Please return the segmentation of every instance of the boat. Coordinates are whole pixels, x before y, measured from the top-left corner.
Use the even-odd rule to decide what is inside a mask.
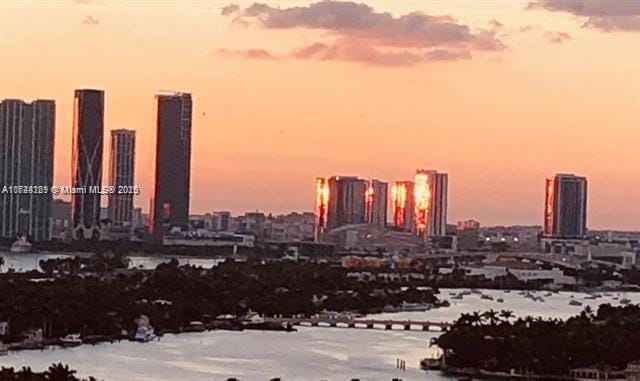
[[[150,325],[150,321],[148,317],[142,314],[136,321],[137,325],[137,329],[134,337],[134,341],[143,342],[148,342],[153,340],[157,338],[157,336],[154,331],[154,328]]]
[[[64,337],[60,339],[61,344],[66,347],[71,347],[81,345],[83,342],[80,336],[80,334],[69,334]]]
[[[463,294],[462,293],[455,296],[452,296],[451,299],[460,300],[464,299],[463,298]]]
[[[574,300],[571,300],[569,303],[569,305],[574,306],[582,306],[582,303],[578,301]]]
[[[21,236],[11,245],[10,250],[11,253],[25,253],[30,252],[32,248],[32,243],[28,242],[25,236]]]
[[[431,344],[428,349],[426,357],[420,360],[420,369],[425,370],[441,370],[444,364],[444,350],[436,344],[432,338]]]
[[[492,301],[494,300],[492,296],[484,294],[482,294],[480,298],[486,300],[492,300]]]
[[[134,337],[134,341],[143,342],[148,342],[153,340],[157,337],[152,326],[148,325],[149,326],[139,326]]]
[[[619,303],[622,305],[629,305],[631,302],[631,300],[627,298],[622,298],[624,299],[620,299]]]
[[[499,303],[503,303],[504,301],[504,299],[503,298],[499,298],[495,300]]]

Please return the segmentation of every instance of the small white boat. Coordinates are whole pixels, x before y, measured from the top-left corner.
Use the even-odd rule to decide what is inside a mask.
[[[147,326],[139,326],[134,337],[134,340],[140,342],[148,342],[153,340],[157,337],[155,334],[153,327],[149,325],[145,325]]]
[[[68,347],[77,346],[82,344],[82,340],[80,336],[80,334],[70,334],[60,339],[62,345],[66,347]]]
[[[155,335],[154,328],[150,325],[150,321],[148,317],[142,314],[136,321],[137,325],[137,329],[134,337],[134,341],[143,342],[148,342],[153,340],[157,338],[156,333]]]
[[[15,253],[25,253],[30,252],[32,248],[32,243],[28,242],[25,236],[21,236],[11,245],[10,250],[10,252]]]
[[[425,358],[421,359],[420,364],[420,368],[423,370],[440,370],[444,364],[444,350],[436,344],[432,342],[429,347]]]

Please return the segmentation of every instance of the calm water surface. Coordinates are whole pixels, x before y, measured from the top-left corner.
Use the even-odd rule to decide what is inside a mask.
[[[43,369],[54,362],[63,362],[71,365],[82,376],[92,375],[104,380],[123,381],[139,380],[158,381],[189,380],[197,381],[223,380],[231,376],[244,380],[267,380],[275,376],[295,381],[346,380],[357,377],[362,380],[381,381],[399,378],[405,381],[447,379],[437,372],[425,372],[418,369],[419,359],[424,356],[430,338],[437,337],[437,332],[375,330],[302,327],[295,333],[250,331],[239,332],[219,331],[164,336],[158,341],[143,344],[124,341],[112,344],[87,345],[70,349],[53,348],[42,351],[11,352],[0,359],[0,364],[17,367],[28,365],[35,369]],[[378,318],[388,318],[437,321],[453,321],[461,312],[483,311],[491,308],[513,310],[519,317],[528,315],[561,318],[566,318],[580,312],[582,308],[568,305],[572,298],[594,307],[602,303],[620,304],[612,298],[629,298],[635,303],[640,303],[640,293],[613,293],[609,296],[594,300],[583,299],[587,294],[565,292],[546,297],[544,292],[535,292],[544,298],[546,302],[535,302],[515,292],[507,293],[495,290],[481,290],[487,295],[504,298],[504,303],[480,299],[480,295],[472,294],[461,300],[451,300],[452,307],[420,312],[409,312],[373,315]],[[407,371],[396,370],[397,358],[406,360]],[[450,293],[460,291],[443,289],[440,296],[450,300]]]

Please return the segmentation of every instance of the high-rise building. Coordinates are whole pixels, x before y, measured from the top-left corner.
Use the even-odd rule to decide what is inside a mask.
[[[153,196],[151,203],[151,230],[154,241],[161,242],[165,233],[173,227],[186,228],[189,220],[190,167],[191,153],[192,98],[189,93],[164,93],[156,96],[157,108],[157,126],[155,168]]]
[[[366,180],[365,199],[365,223],[384,227],[386,226],[387,216],[388,187],[387,183],[377,180]]]
[[[546,179],[545,215],[544,228],[544,236],[555,238],[582,238],[586,236],[587,193],[587,182],[586,178],[570,174],[556,174],[553,178]]]
[[[328,225],[327,221],[328,217],[329,198],[330,192],[327,178],[319,177],[316,180],[316,189],[315,212],[315,226],[314,239],[317,243],[321,241],[326,231]]]
[[[396,229],[410,232],[413,231],[415,202],[413,190],[415,184],[411,181],[397,181],[393,183],[391,191],[392,205],[392,224]]]
[[[414,178],[414,232],[419,235],[425,235],[430,237],[445,236],[447,224],[447,205],[448,177],[446,173],[441,173],[431,170],[418,170]]]
[[[327,217],[327,229],[331,230],[337,227],[349,224],[360,224],[365,223],[365,201],[366,181],[355,177],[351,177],[335,176],[328,179],[329,192]]]
[[[108,201],[109,218],[114,226],[132,226],[133,192],[118,192],[118,188],[132,189],[134,185],[135,140],[135,131],[123,129],[119,129],[111,131],[110,156],[109,181],[109,185],[115,187],[116,192],[109,194]]]
[[[73,124],[72,178],[72,185],[75,191],[72,197],[72,214],[73,238],[77,239],[100,238],[100,193],[91,190],[100,188],[102,176],[103,137],[104,123],[104,92],[100,90],[88,89],[75,90]]]
[[[7,99],[0,102],[0,187],[32,186],[32,192],[0,192],[0,237],[14,237],[18,235],[24,235],[33,240],[45,240],[50,238],[52,196],[48,188],[52,187],[53,177],[55,114],[55,102],[51,100],[37,100],[31,103],[13,99]]]

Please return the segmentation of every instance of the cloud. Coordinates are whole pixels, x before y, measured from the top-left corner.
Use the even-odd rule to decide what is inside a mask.
[[[228,16],[233,15],[239,12],[240,11],[240,7],[237,5],[235,4],[231,4],[221,8],[221,15],[224,16]]]
[[[268,51],[263,49],[248,49],[242,50],[226,49],[218,49],[218,53],[224,55],[234,57],[246,58],[251,59],[255,59],[270,60],[277,59],[277,57]]]
[[[92,16],[87,16],[80,22],[84,25],[92,26],[96,26],[100,24],[100,21],[96,18]]]
[[[489,28],[472,28],[459,22],[451,16],[433,16],[418,12],[414,12],[398,16],[394,16],[386,12],[377,12],[369,5],[346,1],[323,0],[309,5],[280,8],[260,3],[255,3],[244,9],[234,4],[222,8],[222,15],[232,17],[234,23],[271,29],[286,29],[305,28],[324,32],[333,41],[319,41],[300,48],[292,48],[288,58],[351,61],[385,66],[410,65],[433,60],[450,60],[471,59],[471,51],[503,51],[506,47],[495,32],[503,26],[498,20],[492,20]]]
[[[633,32],[640,31],[640,1],[636,0],[537,0],[528,4],[527,9],[542,9],[555,12],[566,12],[581,18],[587,18],[581,27],[595,28],[606,32],[619,31]]]
[[[561,31],[553,31],[547,30],[542,27],[538,25],[524,25],[519,27],[519,33],[535,33],[540,35],[544,39],[548,42],[556,44],[561,44],[568,41],[572,39],[571,35],[569,33]]]
[[[426,59],[433,61],[447,61],[464,60],[468,60],[472,58],[471,54],[467,51],[458,51],[442,49],[436,49],[426,53]]]
[[[551,31],[546,31],[543,35],[544,38],[548,41],[552,43],[559,44],[563,43],[569,40],[571,40],[571,36],[568,34],[569,33],[556,31],[557,32]]]

